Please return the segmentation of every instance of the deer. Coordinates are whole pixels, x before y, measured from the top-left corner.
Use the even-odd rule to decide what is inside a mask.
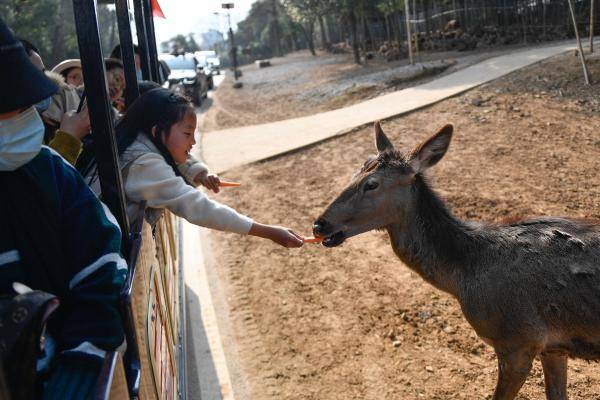
[[[448,150],[454,128],[450,123],[407,153],[396,150],[378,123],[374,125],[377,155],[369,157],[348,185],[313,223],[313,234],[323,240],[322,245],[329,248],[338,246],[351,237],[372,230],[386,230],[395,255],[407,266],[436,288],[448,293],[457,300],[465,318],[480,338],[494,349],[499,364],[493,400],[513,400],[527,379],[535,357],[539,358],[543,368],[546,398],[550,400],[567,400],[567,365],[569,357],[590,360],[600,360],[600,221],[557,217],[541,217],[504,223],[490,223],[462,220],[454,216],[444,202],[431,187],[424,173],[439,162]]]

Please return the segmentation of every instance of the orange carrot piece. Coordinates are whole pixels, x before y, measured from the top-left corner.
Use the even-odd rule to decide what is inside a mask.
[[[303,238],[303,242],[306,243],[320,243],[325,239],[321,237],[305,237],[307,238]]]
[[[222,187],[238,187],[242,185],[240,184],[242,183],[229,181],[221,180],[219,186]]]

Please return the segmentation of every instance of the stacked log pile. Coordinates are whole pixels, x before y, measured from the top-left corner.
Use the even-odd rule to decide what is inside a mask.
[[[396,41],[385,41],[379,49],[377,53],[387,61],[393,61],[398,60],[407,56],[407,52],[406,48]]]
[[[455,20],[449,22],[443,30],[427,33],[421,33],[417,36],[419,41],[419,49],[425,50],[444,51],[452,50],[465,51],[480,48],[514,44],[520,43],[526,40],[529,43],[535,43],[553,40],[559,40],[569,38],[565,27],[557,26],[550,26],[545,29],[537,26],[528,26],[524,32],[522,26],[510,26],[506,27],[488,26],[475,26],[465,31]]]
[[[493,26],[475,26],[468,29],[462,28],[457,20],[450,20],[443,29],[430,32],[420,32],[412,35],[411,43],[414,50],[425,51],[467,51],[479,48],[485,48],[516,44],[526,42],[531,44],[548,41],[567,39],[569,35],[565,26],[549,26],[545,28],[540,26],[528,26],[524,28],[520,25],[514,25],[505,27]],[[395,61],[407,57],[408,49],[406,41],[400,41],[391,40],[383,42],[377,52],[378,56],[388,61]],[[335,53],[352,53],[352,48],[347,42],[342,42],[331,45],[330,52]]]
[[[335,43],[330,46],[329,51],[332,53],[337,54],[350,53],[352,52],[352,48],[349,43],[343,42],[338,42],[340,43]]]

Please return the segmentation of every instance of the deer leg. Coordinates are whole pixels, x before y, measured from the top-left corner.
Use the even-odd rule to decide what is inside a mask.
[[[546,396],[548,400],[567,400],[567,367],[568,359],[566,355],[556,354],[541,354],[540,356],[544,373]]]
[[[498,379],[496,388],[494,393],[493,400],[512,400],[516,395],[524,383],[532,367],[532,362],[536,352],[530,348],[521,348],[507,352],[497,352],[498,360]]]

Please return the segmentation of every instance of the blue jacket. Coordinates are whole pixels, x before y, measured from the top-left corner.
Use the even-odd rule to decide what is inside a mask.
[[[5,224],[0,224],[0,293],[12,293],[12,282],[19,281],[35,289],[43,290],[58,295],[61,305],[48,326],[48,332],[57,344],[57,352],[68,357],[102,359],[106,350],[113,350],[124,344],[123,326],[118,308],[119,294],[124,282],[127,266],[120,254],[121,238],[120,230],[112,214],[98,199],[84,182],[78,172],[49,147],[43,147],[37,156],[21,167],[40,184],[46,200],[53,204],[57,225],[55,242],[59,244],[62,257],[61,265],[54,266],[60,270],[51,277],[60,277],[59,281],[40,281],[39,277],[50,271],[41,271],[39,276],[33,268],[23,265],[25,257],[17,249],[17,235]],[[0,219],[2,214],[11,212],[10,208],[0,210]],[[13,172],[2,171],[7,175]]]

